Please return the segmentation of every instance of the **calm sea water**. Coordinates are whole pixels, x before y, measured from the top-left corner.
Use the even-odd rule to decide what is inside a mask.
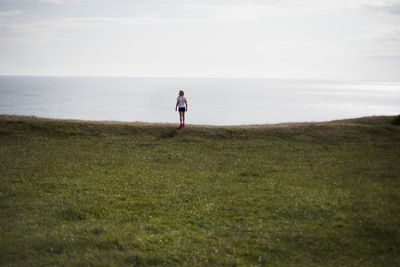
[[[0,76],[0,114],[32,115],[41,117],[71,119],[158,122],[178,122],[178,115],[175,111],[176,98],[179,90],[183,89],[188,100],[189,108],[187,115],[187,123],[196,124],[225,125],[262,124],[285,122],[322,121],[376,115],[393,115],[400,114],[400,83],[378,82],[354,82],[303,80],[234,79],[192,78],[133,78],[87,77],[38,77]]]

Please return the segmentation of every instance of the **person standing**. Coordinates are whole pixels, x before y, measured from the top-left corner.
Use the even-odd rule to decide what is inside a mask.
[[[185,127],[185,112],[187,112],[188,108],[188,106],[186,98],[184,96],[184,91],[180,90],[179,92],[179,96],[177,97],[177,101],[175,109],[175,111],[179,111],[180,123],[180,127]],[[178,108],[179,106],[179,109]]]

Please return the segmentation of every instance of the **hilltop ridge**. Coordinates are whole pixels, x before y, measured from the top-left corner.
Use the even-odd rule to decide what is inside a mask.
[[[115,135],[146,136],[150,137],[167,138],[209,137],[214,138],[241,138],[275,136],[285,137],[294,136],[314,136],[325,135],[325,137],[331,136],[337,138],[351,133],[355,136],[362,128],[387,127],[395,127],[392,123],[394,116],[378,116],[320,122],[303,122],[256,125],[223,126],[201,125],[192,125],[188,124],[185,128],[178,128],[178,124],[166,123],[121,122],[117,121],[95,121],[52,119],[27,116],[0,115],[0,130],[3,134],[14,132],[27,132],[52,136],[90,136]]]

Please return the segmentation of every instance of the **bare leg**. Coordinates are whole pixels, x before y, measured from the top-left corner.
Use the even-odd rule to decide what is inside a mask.
[[[183,124],[183,113],[185,113],[180,111],[179,113],[180,117],[180,124]]]
[[[182,112],[183,123],[185,123],[185,112]]]

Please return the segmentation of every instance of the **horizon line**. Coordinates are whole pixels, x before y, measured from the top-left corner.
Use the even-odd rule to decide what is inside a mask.
[[[34,77],[73,78],[137,78],[170,79],[227,79],[250,80],[297,80],[332,81],[339,81],[376,82],[400,82],[400,79],[396,80],[388,79],[368,79],[346,78],[314,78],[308,77],[302,78],[286,77],[288,78],[270,77],[250,77],[240,76],[236,77],[228,76],[162,76],[128,75],[70,75],[36,74],[0,74],[0,77]]]

